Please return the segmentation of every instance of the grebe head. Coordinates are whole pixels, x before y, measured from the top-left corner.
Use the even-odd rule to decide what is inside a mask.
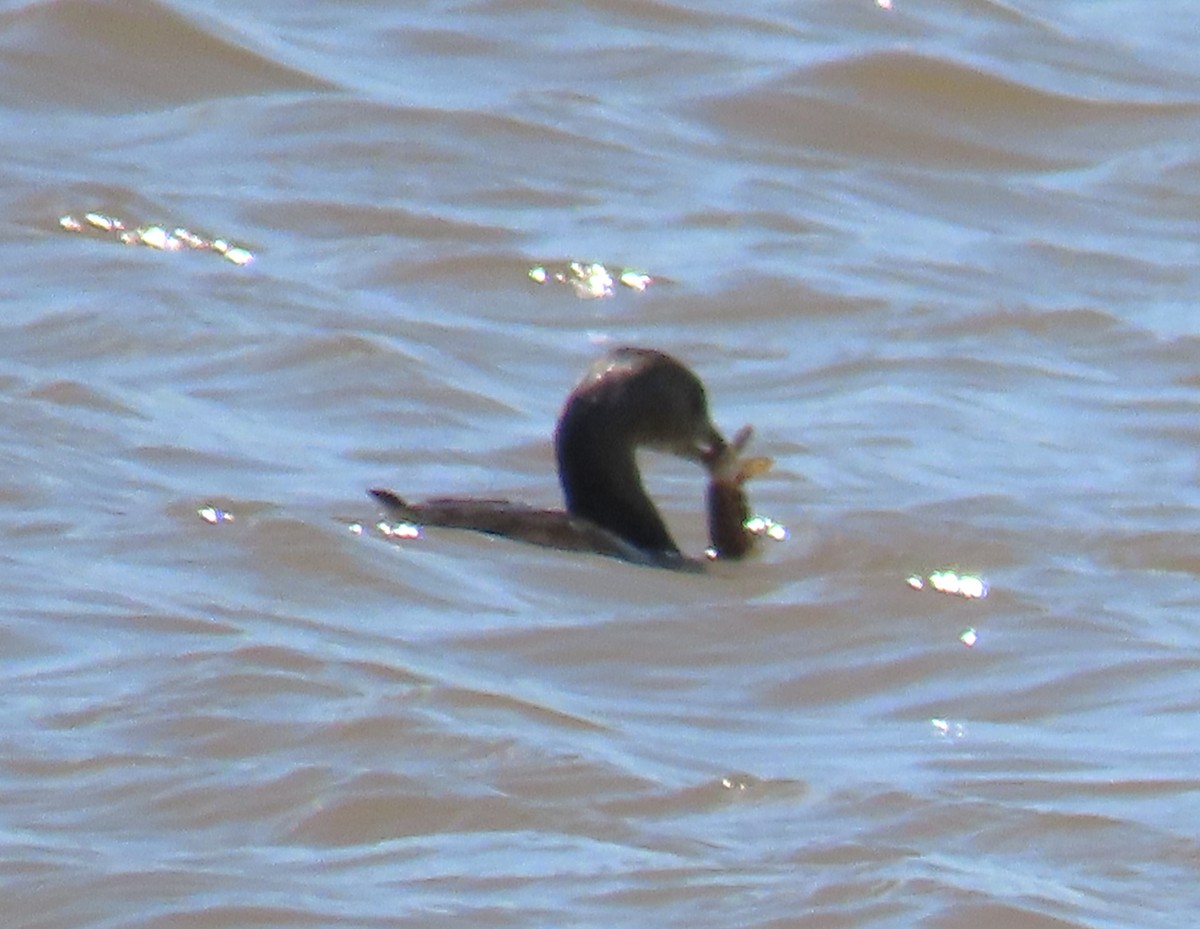
[[[698,377],[683,364],[665,353],[649,349],[617,348],[596,362],[568,397],[559,420],[555,438],[559,472],[568,511],[587,518],[645,550],[674,552],[678,550],[656,508],[646,495],[634,454],[638,447],[656,448],[710,466],[726,447],[726,441],[711,420],[704,388]]]

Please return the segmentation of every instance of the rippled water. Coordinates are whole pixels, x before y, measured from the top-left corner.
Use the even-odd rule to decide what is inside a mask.
[[[1200,904],[1198,574],[1200,103],[1193,9],[1180,3],[829,3],[487,0],[434,4],[38,0],[0,5],[2,347],[0,351],[0,695],[0,893],[7,927],[462,926],[1183,927]],[[549,435],[563,396],[593,356],[617,342],[674,351],[700,372],[725,430],[750,422],[776,470],[752,484],[754,506],[792,531],[755,561],[687,577],[446,530],[401,542],[376,531],[370,485],[413,496],[466,492],[557,504]],[[59,225],[90,211],[243,246],[256,260],[242,268],[209,250],[162,251]],[[688,551],[704,548],[703,475],[681,462],[647,457],[651,488]],[[591,301],[526,273],[577,259],[645,271],[656,283]],[[991,587],[980,601],[909,588],[905,578],[942,568],[978,573]]]

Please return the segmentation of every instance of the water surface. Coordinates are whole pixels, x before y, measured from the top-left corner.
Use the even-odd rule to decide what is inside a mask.
[[[0,5],[2,317],[0,321],[0,698],[0,890],[9,927],[477,926],[1184,927],[1200,902],[1196,816],[1200,692],[1197,318],[1200,102],[1192,8],[1170,3],[817,3],[486,0],[441,4],[32,1]],[[689,577],[442,530],[403,542],[380,534],[368,486],[417,497],[458,492],[558,503],[549,438],[563,396],[596,354],[626,342],[675,352],[706,380],[716,420],[729,432],[748,422],[776,470],[752,484],[754,506],[792,531],[755,561]],[[245,267],[208,250],[162,251],[60,226],[93,210],[138,225],[180,226],[253,252]],[[647,479],[683,547],[703,550],[703,474],[683,463],[647,455]],[[645,271],[656,283],[591,301],[526,273],[577,259]],[[911,589],[905,578],[942,568],[979,573],[991,591],[979,601]]]

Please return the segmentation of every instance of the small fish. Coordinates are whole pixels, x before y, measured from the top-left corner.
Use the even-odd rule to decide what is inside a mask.
[[[736,435],[708,464],[710,475],[707,497],[710,557],[717,559],[739,559],[745,557],[755,545],[757,534],[746,527],[751,515],[744,485],[750,479],[768,471],[772,465],[772,459],[764,457],[742,458],[741,454],[751,438],[753,430],[747,424]]]

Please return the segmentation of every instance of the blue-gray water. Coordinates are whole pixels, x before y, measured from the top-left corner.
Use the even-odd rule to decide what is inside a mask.
[[[0,893],[5,927],[662,926],[1040,929],[1192,926],[1200,905],[1200,510],[1196,440],[1200,433],[1200,70],[1192,5],[1121,0],[779,3],[487,0],[425,4],[35,0],[0,4],[0,707]],[[776,468],[751,486],[754,506],[792,531],[755,561],[683,576],[442,530],[408,542],[385,538],[366,488],[383,484],[412,497],[458,492],[558,503],[549,436],[563,396],[591,359],[614,342],[656,346],[685,358],[707,382],[715,418],[729,432],[748,422]],[[134,225],[182,226],[254,253],[244,268],[209,250],[162,251],[59,225],[94,210]],[[647,456],[647,479],[683,546],[703,549],[703,474],[683,463]],[[591,301],[527,275],[577,259],[648,272],[656,283]],[[905,578],[941,568],[978,573],[991,587],[985,600],[910,589]]]

